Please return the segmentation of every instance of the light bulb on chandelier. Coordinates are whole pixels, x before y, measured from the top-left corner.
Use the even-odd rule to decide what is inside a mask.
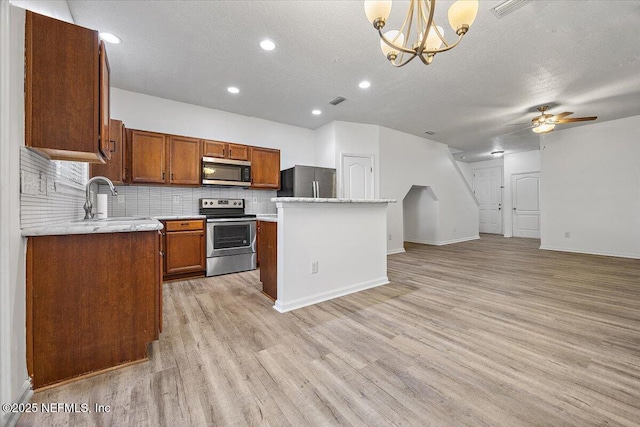
[[[400,67],[405,65],[418,56],[424,64],[430,64],[436,54],[450,50],[457,46],[467,32],[474,21],[478,11],[479,4],[478,0],[458,0],[452,4],[448,11],[449,22],[458,37],[455,43],[448,43],[444,37],[444,29],[435,23],[434,18],[436,0],[411,0],[405,19],[400,29],[388,31],[383,34],[382,31],[390,14],[392,6],[392,0],[365,0],[364,5],[366,16],[378,32],[383,53],[393,66]]]

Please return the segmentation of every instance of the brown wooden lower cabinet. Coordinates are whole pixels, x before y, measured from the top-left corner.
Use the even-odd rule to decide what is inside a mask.
[[[204,219],[186,219],[184,220],[170,220],[162,221],[164,226],[163,235],[164,257],[163,280],[174,280],[192,277],[203,276],[206,269],[205,224]]]
[[[263,292],[270,297],[275,300],[277,299],[277,223],[268,221],[258,221],[259,225],[259,246],[258,251],[260,258],[260,280],[263,285]]]
[[[29,237],[27,248],[27,366],[35,389],[147,358],[147,343],[158,339],[160,324],[159,237],[158,231]]]

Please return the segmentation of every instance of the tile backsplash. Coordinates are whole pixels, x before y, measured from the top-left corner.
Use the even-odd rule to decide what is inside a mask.
[[[245,200],[245,209],[246,213],[261,214],[276,213],[275,203],[270,199],[277,196],[277,190],[252,190],[239,188],[213,187],[186,188],[180,187],[126,186],[116,186],[118,196],[112,196],[108,186],[100,184],[98,192],[102,194],[108,194],[108,217],[189,215],[198,214],[199,207],[199,198],[236,198]]]
[[[60,161],[51,161],[24,147],[21,150],[20,170],[21,176],[20,211],[21,228],[39,226],[82,218],[84,214],[83,206],[85,199],[84,184],[87,178],[87,163]]]

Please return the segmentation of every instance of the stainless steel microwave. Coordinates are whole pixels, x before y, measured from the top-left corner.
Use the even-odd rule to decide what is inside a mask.
[[[238,186],[247,187],[251,186],[251,163],[247,161],[224,159],[209,157],[202,157],[202,185]]]

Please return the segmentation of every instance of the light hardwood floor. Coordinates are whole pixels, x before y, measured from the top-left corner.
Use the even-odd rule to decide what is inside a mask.
[[[407,253],[389,256],[390,284],[285,314],[276,313],[270,301],[260,293],[257,272],[164,284],[165,333],[151,346],[150,361],[35,394],[32,402],[98,403],[111,406],[111,413],[23,415],[18,425],[143,426],[345,425],[490,426],[640,425],[640,260],[538,251],[539,241],[486,235],[480,240],[441,247],[407,244]]]

